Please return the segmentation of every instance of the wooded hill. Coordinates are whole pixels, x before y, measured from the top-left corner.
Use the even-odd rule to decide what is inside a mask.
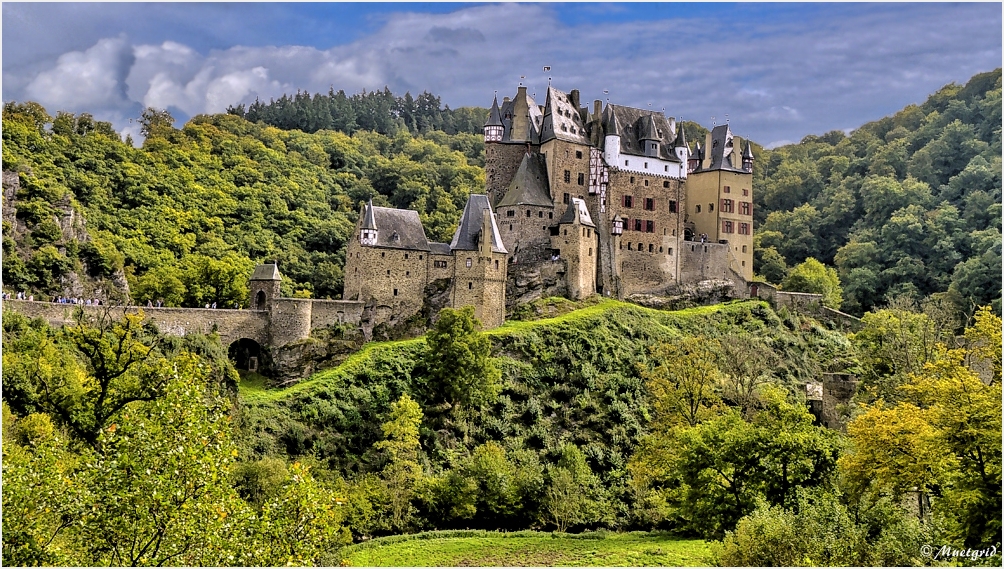
[[[376,204],[418,210],[432,240],[449,240],[467,195],[484,189],[483,143],[479,134],[447,132],[479,130],[477,109],[444,110],[434,95],[396,97],[386,90],[347,96],[342,92],[311,96],[305,93],[231,109],[232,114],[196,116],[178,130],[167,112],[148,110],[142,119],[147,138],[140,150],[120,141],[109,124],[61,112],[53,117],[35,103],[8,103],[3,110],[3,170],[17,172],[21,188],[14,197],[18,227],[4,220],[4,286],[43,295],[60,294],[64,275],[87,273],[97,278],[125,277],[133,302],[164,299],[167,305],[200,306],[213,301],[224,307],[246,302],[245,279],[254,263],[276,258],[286,279],[283,294],[335,298],[341,293],[345,246],[362,202],[372,197]],[[1001,233],[1001,70],[975,76],[966,86],[948,85],[923,103],[857,129],[849,137],[837,131],[773,150],[753,146],[757,159],[754,179],[755,271],[765,279],[799,289],[789,270],[811,257],[837,269],[846,311],[859,315],[899,297],[919,301],[939,292],[966,312],[988,302],[1000,313]],[[87,221],[88,238],[59,230],[71,208]],[[689,132],[699,137],[704,127],[688,123]]]

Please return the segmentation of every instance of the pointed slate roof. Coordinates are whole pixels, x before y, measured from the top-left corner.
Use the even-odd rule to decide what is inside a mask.
[[[591,227],[596,227],[592,221],[584,200],[577,198],[571,198],[569,205],[565,212],[562,216],[558,223],[563,224],[576,223],[577,220],[581,225]]]
[[[658,129],[655,123],[654,116],[650,114],[642,117],[639,121],[638,136],[638,140],[660,140],[661,138],[658,133]]]
[[[500,109],[498,105],[497,96],[494,96],[493,102],[489,116],[487,121],[484,126],[486,127],[491,126],[503,126]]]
[[[572,98],[567,94],[549,86],[543,112],[543,119],[540,130],[540,143],[556,138],[560,140],[585,144],[590,144],[586,128],[578,109],[573,103]]]
[[[714,127],[711,133],[711,149],[704,149],[710,153],[711,164],[708,170],[728,170],[740,172],[743,171],[731,163],[731,156],[733,149],[733,136],[728,124]]]
[[[497,208],[520,205],[529,205],[545,207],[553,207],[553,201],[550,196],[549,185],[545,160],[543,155],[536,153],[526,153],[506,193],[496,206]]]
[[[619,135],[621,139],[620,153],[630,155],[645,156],[645,144],[641,141],[648,140],[660,141],[658,159],[670,162],[680,162],[673,149],[673,143],[675,139],[674,129],[668,118],[660,112],[608,104],[607,108],[609,115],[606,121],[606,136]]]
[[[364,207],[362,229],[371,229],[375,230],[378,229],[375,220],[373,210],[372,197]]]
[[[686,141],[684,128],[682,122],[679,124],[678,133],[677,139],[674,147],[683,147],[688,149],[688,155],[689,153],[689,147]]]
[[[379,228],[378,239],[375,247],[423,251],[430,251],[430,246],[417,211],[373,206],[368,206],[369,213],[372,217],[373,225]]]
[[[454,235],[450,246],[451,250],[478,250],[483,220],[483,211],[487,209],[490,215],[492,247],[493,252],[508,253],[503,244],[492,210],[488,197],[484,194],[471,194],[465,206],[460,223]]]
[[[265,263],[257,265],[254,270],[250,280],[255,281],[269,281],[282,280],[277,267],[277,263],[272,263]]]
[[[751,148],[751,144],[748,140],[747,143],[746,148],[743,154],[743,157],[749,159],[754,159]]]

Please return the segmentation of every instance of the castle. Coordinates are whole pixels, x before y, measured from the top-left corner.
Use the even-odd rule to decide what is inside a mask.
[[[529,287],[537,296],[560,295],[577,300],[597,293],[622,299],[634,294],[669,294],[684,285],[712,279],[732,281],[740,291],[752,278],[752,149],[724,125],[715,126],[704,142],[691,148],[675,119],[656,112],[594,101],[593,112],[580,105],[578,90],[565,93],[549,86],[542,107],[520,85],[514,98],[494,99],[484,128],[486,193],[471,195],[450,244],[429,242],[417,212],[364,205],[347,251],[343,300],[365,303],[375,321],[400,321],[418,313],[434,292],[443,290],[449,307],[475,306],[475,315],[487,329],[503,324],[506,312]]]

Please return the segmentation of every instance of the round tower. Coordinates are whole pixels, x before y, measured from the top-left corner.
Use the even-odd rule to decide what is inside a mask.
[[[370,198],[367,204],[364,208],[361,216],[363,220],[360,230],[359,240],[361,245],[366,246],[376,246],[378,238],[378,229],[376,223],[373,209],[372,198]]]

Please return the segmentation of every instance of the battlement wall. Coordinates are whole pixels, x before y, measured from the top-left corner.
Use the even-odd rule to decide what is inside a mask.
[[[332,300],[311,300],[310,325],[311,330],[339,324],[348,324],[357,325],[361,323],[364,306],[364,302],[356,301]]]

